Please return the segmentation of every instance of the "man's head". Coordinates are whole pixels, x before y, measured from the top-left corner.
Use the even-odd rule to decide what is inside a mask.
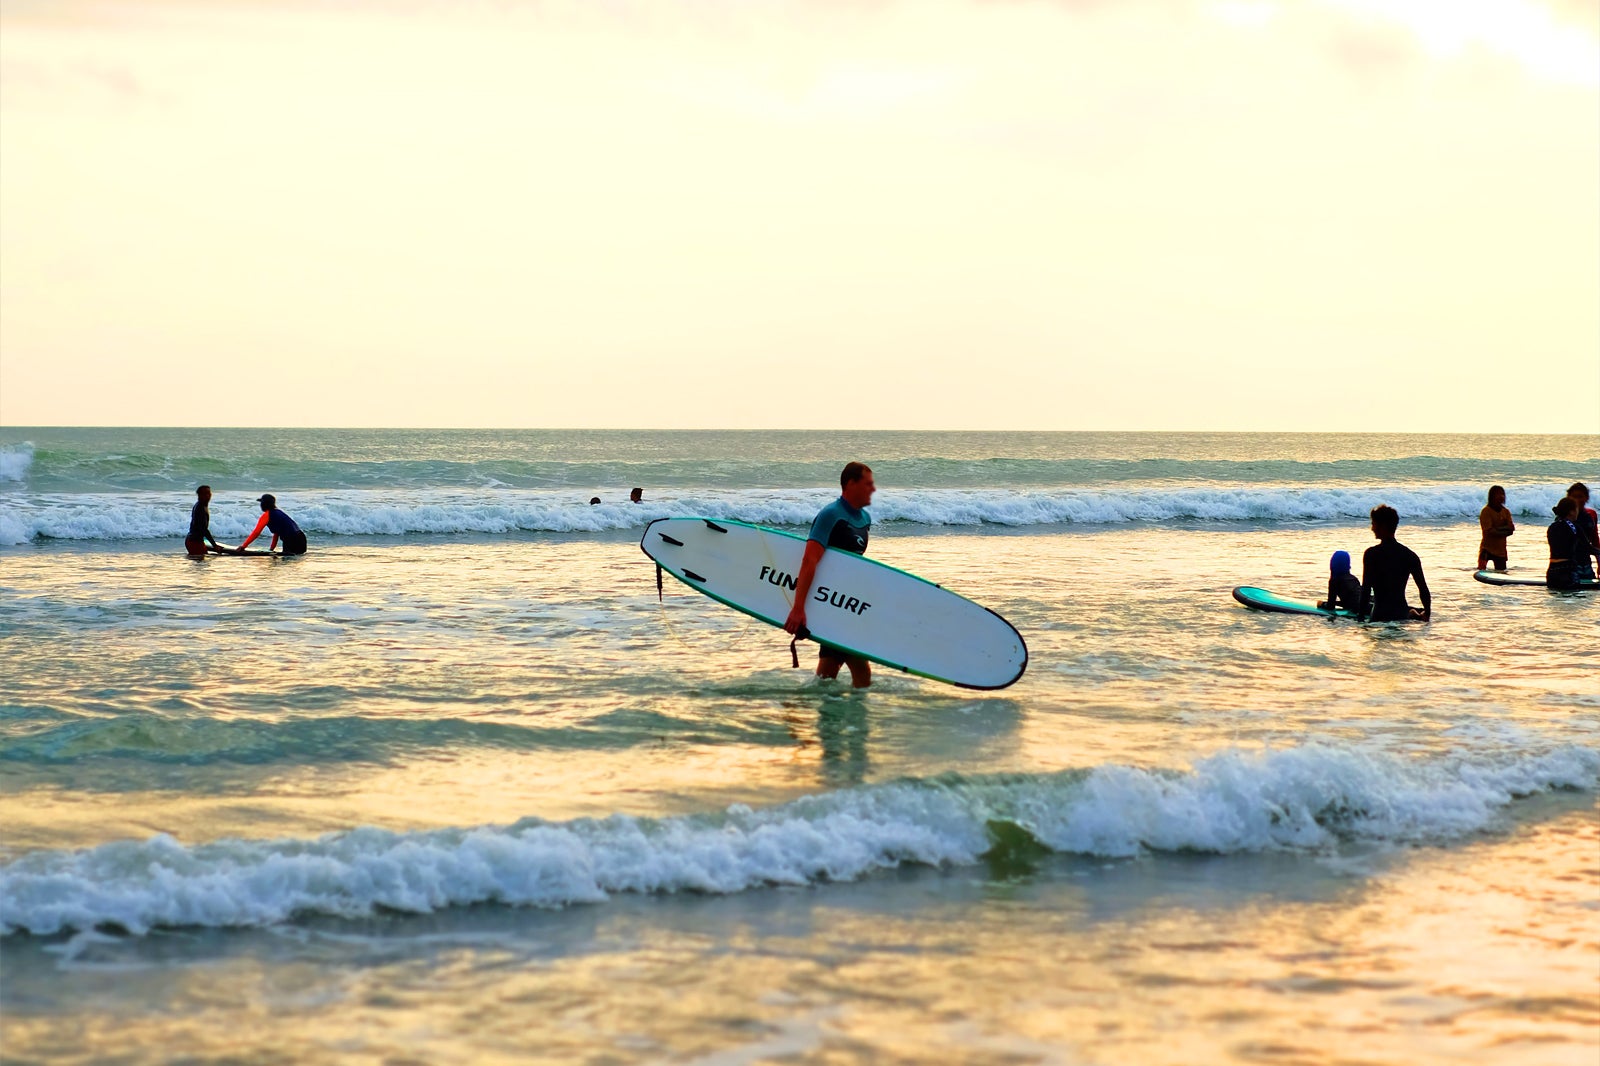
[[[196,493],[200,503],[208,502],[212,496],[212,491],[210,485],[202,485],[197,487]]]
[[[1569,519],[1576,514],[1579,504],[1570,496],[1562,498],[1552,510],[1558,519]]]
[[[264,494],[257,499],[262,511],[268,511],[273,510],[276,506],[276,501],[274,496],[270,494]]]
[[[629,498],[631,503],[637,503],[642,502],[642,488],[638,487],[631,488],[631,490]]]
[[[1382,539],[1393,537],[1399,522],[1398,512],[1392,507],[1386,504],[1375,507],[1370,513],[1371,527],[1374,535]]]
[[[1572,499],[1578,507],[1586,506],[1590,498],[1590,493],[1586,485],[1580,481],[1572,485],[1568,491],[1568,498]]]
[[[601,504],[601,499],[598,496],[590,498],[589,503],[592,506]]]
[[[1488,490],[1487,501],[1492,507],[1499,508],[1503,507],[1506,499],[1506,494],[1503,486],[1495,485]]]
[[[875,485],[871,469],[861,462],[850,462],[844,467],[840,477],[843,500],[853,507],[860,508],[867,506],[870,502],[875,489]]]

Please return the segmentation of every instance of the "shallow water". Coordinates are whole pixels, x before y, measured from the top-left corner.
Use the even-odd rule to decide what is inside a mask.
[[[786,638],[668,581],[664,603],[632,530],[314,536],[302,559],[184,558],[170,540],[36,540],[1,551],[0,900],[4,1052],[8,1060],[166,1062],[177,1047],[198,1061],[907,1062],[1593,1062],[1600,1046],[1599,596],[1489,587],[1471,580],[1477,528],[1468,515],[1403,524],[1400,537],[1422,555],[1436,601],[1431,625],[1381,626],[1246,611],[1228,597],[1236,583],[1317,597],[1331,550],[1371,543],[1360,522],[1338,519],[1168,519],[1001,527],[879,521],[871,555],[976,597],[1018,625],[1032,652],[1024,680],[1000,693],[972,693],[880,670],[872,692],[859,695],[791,669]],[[1596,481],[1593,438],[1572,438],[1546,460]],[[1331,476],[1274,486],[1287,493],[1342,489],[1373,503],[1374,490]],[[1543,525],[1528,517],[1513,544],[1513,565],[1532,566]],[[1081,481],[1044,491],[1150,493],[1162,486]],[[138,488],[140,506],[187,512],[182,496]],[[776,478],[753,492],[826,495]],[[903,493],[881,473],[880,516]],[[26,473],[10,497],[38,502]]]

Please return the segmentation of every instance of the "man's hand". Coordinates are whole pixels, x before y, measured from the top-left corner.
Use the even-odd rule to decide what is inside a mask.
[[[804,601],[798,599],[793,606],[783,626],[784,630],[791,634],[796,634],[805,627],[806,617]]]

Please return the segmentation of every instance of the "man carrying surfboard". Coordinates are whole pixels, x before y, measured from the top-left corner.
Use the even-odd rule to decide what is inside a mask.
[[[872,470],[861,462],[849,462],[841,473],[841,496],[823,508],[813,521],[795,584],[793,605],[784,626],[785,632],[800,635],[806,628],[806,604],[817,567],[828,547],[865,555],[872,520],[866,509],[875,491]],[[819,641],[819,657],[816,669],[817,677],[836,679],[841,668],[848,665],[854,688],[867,688],[871,682],[870,662]]]

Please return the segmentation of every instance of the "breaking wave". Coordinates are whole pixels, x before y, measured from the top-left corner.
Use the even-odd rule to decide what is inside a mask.
[[[1373,506],[1383,501],[1397,507],[1406,521],[1471,521],[1482,506],[1484,488],[1476,483],[1392,488],[1281,486],[1133,487],[1021,490],[927,489],[880,493],[871,509],[875,522],[965,527],[1028,527],[1186,521],[1263,524],[1364,520]],[[583,496],[545,490],[487,489],[474,492],[443,490],[308,492],[279,495],[280,503],[309,534],[328,536],[380,536],[598,532],[637,529],[659,517],[709,516],[790,528],[806,526],[832,495],[824,490],[705,491],[661,496],[636,506],[614,499],[592,507]],[[187,529],[189,500],[179,497],[155,503],[149,494],[18,494],[0,498],[0,545],[17,545],[36,540],[123,541],[182,537]],[[1507,485],[1514,514],[1543,522],[1565,486],[1554,483]],[[252,502],[219,498],[212,503],[212,532],[224,539],[239,539],[253,527],[258,512]]]
[[[1333,848],[1343,841],[1442,842],[1485,830],[1515,798],[1558,789],[1594,790],[1600,783],[1600,750],[1569,745],[1538,753],[1410,759],[1312,743],[1297,748],[1216,754],[1181,772],[1113,765],[1047,774],[911,779],[812,796],[758,811],[738,805],[718,814],[651,819],[623,816],[406,833],[364,828],[313,839],[223,840],[188,847],[167,835],[73,851],[40,851],[0,866],[0,935],[119,928],[135,935],[170,926],[241,927],[271,925],[310,915],[357,917],[388,910],[415,914],[480,903],[541,907],[601,902],[618,893],[734,893],[769,885],[812,885],[854,879],[903,865],[958,866],[1008,851],[1127,857],[1149,851],[1227,853]]]

